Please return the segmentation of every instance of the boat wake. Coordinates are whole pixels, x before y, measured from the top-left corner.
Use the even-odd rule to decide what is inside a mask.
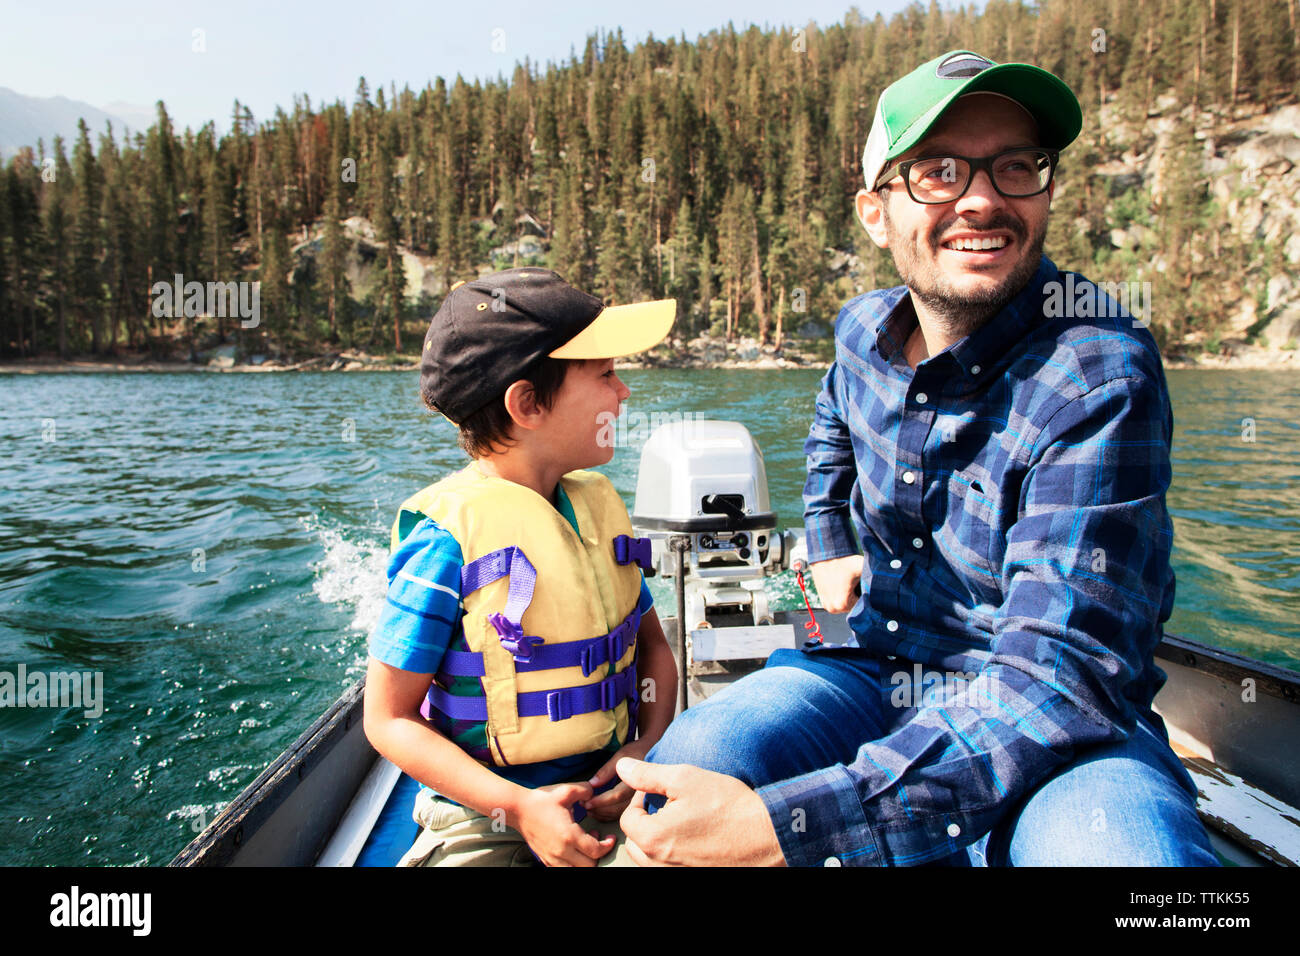
[[[316,515],[301,520],[304,528],[318,537],[324,555],[310,566],[316,575],[312,590],[322,603],[345,606],[353,611],[352,630],[368,635],[378,621],[386,594],[387,549],[383,542],[373,541],[353,542],[337,529],[324,526]]]

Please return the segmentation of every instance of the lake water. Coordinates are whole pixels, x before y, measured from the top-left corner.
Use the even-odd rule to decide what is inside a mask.
[[[396,507],[408,494],[464,463],[450,425],[427,414],[417,399],[415,373],[294,374],[49,374],[0,377],[0,673],[76,671],[102,674],[102,715],[89,708],[0,707],[0,865],[162,865],[364,671],[366,635],[383,599],[387,537]],[[1300,671],[1300,387],[1293,372],[1170,371],[1175,416],[1174,483],[1168,500],[1175,522],[1176,607],[1167,631]],[[773,505],[786,526],[800,523],[803,450],[820,371],[626,371],[631,413],[686,413],[741,420],[764,450]],[[632,506],[639,448],[621,446],[606,471]],[[798,591],[787,574],[777,585],[778,607],[796,607]],[[672,608],[667,584],[651,579],[660,608]]]

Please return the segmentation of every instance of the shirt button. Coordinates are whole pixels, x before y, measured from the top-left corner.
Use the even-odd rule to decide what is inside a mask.
[[[960,827],[956,823],[952,823],[947,828],[947,832],[950,837],[956,837],[960,835],[961,831]]]
[[[927,394],[922,392],[923,393],[918,393],[915,397],[918,404],[925,404],[928,402],[928,398]]]
[[[900,568],[902,565],[901,559],[893,559],[890,563],[890,567],[896,569]]]
[[[971,370],[971,374],[976,375],[980,373],[981,369],[981,365],[975,364],[977,365],[972,365]]]
[[[905,471],[902,476],[902,480],[909,485],[915,482],[915,477],[914,473],[910,471]]]
[[[824,862],[823,865],[827,867],[839,867],[843,865],[837,857],[832,856],[827,858]]]
[[[889,620],[886,625],[887,629],[891,632],[895,632],[898,630],[899,626],[898,622],[895,620]]]
[[[917,537],[917,538],[912,539],[912,543],[915,548],[919,549],[923,547],[924,543],[921,538]]]

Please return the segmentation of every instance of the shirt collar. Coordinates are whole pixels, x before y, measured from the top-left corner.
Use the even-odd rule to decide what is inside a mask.
[[[938,355],[950,355],[965,374],[975,377],[994,367],[999,359],[1041,318],[1044,299],[1043,285],[1058,278],[1058,268],[1044,255],[1029,282],[1013,300],[976,332],[956,342]],[[876,330],[876,346],[882,357],[889,361],[895,352],[902,349],[917,323],[906,286],[888,290],[885,294],[885,315]]]
[[[890,361],[896,351],[901,350],[916,323],[906,285],[884,291],[881,306],[884,314],[876,329],[875,341],[876,349],[885,361]],[[910,319],[904,328],[905,319]]]

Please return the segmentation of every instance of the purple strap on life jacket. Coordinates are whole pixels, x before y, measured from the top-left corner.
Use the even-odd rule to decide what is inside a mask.
[[[545,712],[553,722],[584,713],[613,710],[622,701],[628,698],[636,686],[636,669],[634,664],[623,671],[596,684],[561,689],[520,694],[518,699],[520,716],[538,716]]]
[[[599,667],[607,663],[612,665],[617,663],[630,647],[635,647],[641,614],[638,608],[634,608],[624,620],[607,635],[601,638],[575,643],[584,646],[577,652],[577,664],[581,667],[584,677],[589,676]],[[547,650],[562,650],[574,644],[556,645]],[[564,663],[554,666],[572,666]]]
[[[621,565],[626,565],[634,562],[645,572],[652,570],[653,566],[650,538],[636,538],[625,535],[618,535],[613,540],[616,562]]]
[[[621,701],[635,697],[637,687],[635,662],[622,672],[595,684],[553,690],[521,693],[517,697],[517,710],[520,717],[547,716],[554,722],[590,712],[613,710]],[[421,713],[427,720],[434,708],[454,720],[487,721],[487,698],[453,695],[435,684],[430,689],[421,707]]]
[[[583,641],[546,646],[542,637],[524,635],[520,621],[532,600],[536,583],[536,570],[519,547],[509,546],[479,557],[462,568],[461,593],[463,597],[509,574],[510,583],[504,611],[488,615],[488,620],[498,632],[501,645],[513,655],[518,672],[580,665],[586,677],[604,663],[617,662],[635,642],[641,616],[637,607],[609,634]],[[553,722],[589,712],[613,710],[623,699],[629,700],[629,715],[633,729],[638,698],[635,657],[625,670],[596,684],[517,694],[517,713],[522,717],[547,715]],[[454,720],[487,721],[487,698],[454,695],[434,683],[422,704],[420,713],[428,720],[434,708]],[[484,677],[485,669],[481,653],[447,651],[438,675]],[[649,561],[649,539],[615,538],[616,559],[626,565],[633,550]],[[636,542],[645,548],[629,548],[628,542]],[[619,558],[619,539],[623,540],[623,552]]]
[[[501,644],[513,655],[516,661],[526,661],[530,658],[533,648],[544,642],[542,637],[523,635],[521,620],[533,597],[537,578],[536,570],[518,546],[509,546],[480,557],[461,568],[461,593],[463,597],[507,575],[510,579],[507,600],[502,612],[490,614],[488,620],[498,632]]]
[[[621,660],[628,648],[635,645],[641,614],[638,608],[634,608],[621,623],[608,634],[586,640],[556,644],[541,644],[530,648],[531,654],[525,659],[516,656],[516,672],[526,672],[576,666],[582,667],[583,677],[589,676],[600,666]],[[483,677],[486,673],[481,653],[474,652],[446,651],[437,674],[440,678],[459,677]]]

